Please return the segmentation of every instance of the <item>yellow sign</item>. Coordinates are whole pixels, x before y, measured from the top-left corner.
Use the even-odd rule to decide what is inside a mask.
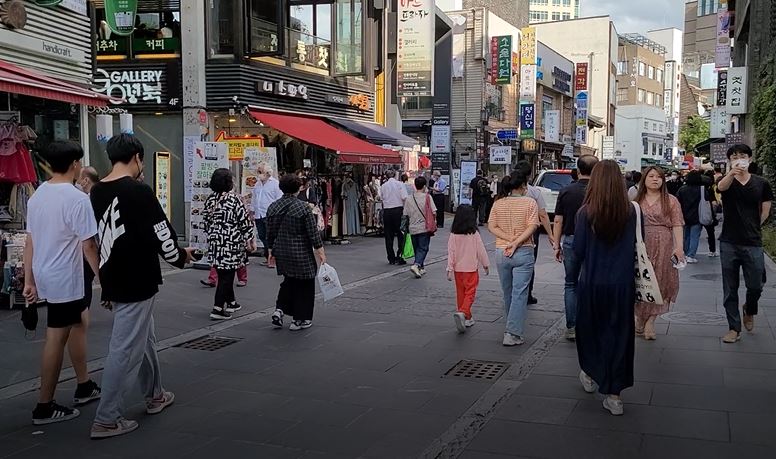
[[[263,147],[263,138],[259,137],[227,137],[223,131],[218,134],[215,140],[217,142],[222,142],[227,144],[228,148],[228,161],[239,161],[243,160],[245,155],[244,152],[246,148],[250,148]]]
[[[532,65],[536,64],[536,29],[532,27],[521,28],[520,55],[522,65]]]

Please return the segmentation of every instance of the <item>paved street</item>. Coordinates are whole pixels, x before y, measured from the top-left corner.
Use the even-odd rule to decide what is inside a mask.
[[[584,393],[576,378],[578,371],[575,346],[563,340],[562,266],[553,261],[544,239],[540,250],[536,294],[541,303],[530,308],[526,345],[512,349],[501,346],[503,312],[497,276],[482,277],[474,312],[477,324],[463,336],[453,328],[454,286],[445,279],[446,231],[432,239],[428,276],[420,281],[386,263],[381,239],[362,238],[347,246],[327,246],[328,255],[346,287],[346,294],[329,305],[318,301],[314,327],[301,333],[273,330],[268,322],[279,280],[273,272],[254,263],[250,267],[250,286],[236,291],[244,309],[234,321],[214,324],[207,319],[213,292],[198,285],[205,271],[170,272],[157,302],[157,325],[165,386],[176,393],[176,404],[159,416],[145,416],[140,396],[134,397],[127,417],[140,421],[140,430],[124,437],[102,441],[89,441],[89,428],[96,406],[86,406],[77,420],[41,428],[30,425],[41,340],[25,341],[17,313],[0,313],[0,457],[37,458],[59,454],[64,446],[86,458],[186,457],[349,458],[459,457],[464,458],[538,457],[543,458],[650,458],[725,457],[762,458],[773,457],[776,398],[776,272],[772,264],[755,331],[733,346],[720,343],[726,327],[722,311],[719,260],[706,258],[683,272],[679,305],[659,324],[657,342],[637,341],[636,386],[623,393],[626,415],[615,419],[601,408],[600,398]],[[95,307],[90,353],[93,367],[100,369],[110,327],[110,314]],[[459,377],[446,373],[462,360],[496,362],[495,379]],[[214,352],[173,346],[197,337],[212,334],[237,340]],[[57,398],[64,402],[71,398],[74,382],[61,383]]]

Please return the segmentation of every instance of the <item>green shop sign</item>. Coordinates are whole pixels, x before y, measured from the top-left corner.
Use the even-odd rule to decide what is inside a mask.
[[[500,85],[511,84],[512,68],[512,36],[500,36],[496,37],[497,45],[497,73],[495,77],[495,84]]]
[[[105,0],[105,6],[106,20],[111,30],[117,35],[126,36],[133,33],[136,13],[137,9],[137,0]]]

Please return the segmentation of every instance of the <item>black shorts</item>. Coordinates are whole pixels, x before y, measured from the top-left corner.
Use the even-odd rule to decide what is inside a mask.
[[[63,303],[53,303],[47,302],[48,316],[48,328],[64,328],[76,325],[81,324],[81,314],[86,308],[85,300],[81,299],[79,300]]]

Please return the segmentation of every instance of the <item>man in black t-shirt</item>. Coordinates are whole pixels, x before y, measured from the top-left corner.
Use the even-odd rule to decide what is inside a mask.
[[[753,152],[747,145],[739,144],[731,147],[727,153],[731,168],[727,175],[718,182],[718,189],[721,193],[724,213],[722,232],[720,238],[720,253],[722,268],[724,303],[730,330],[723,338],[724,343],[734,343],[741,339],[741,320],[738,293],[741,269],[743,271],[746,288],[746,301],[743,306],[743,325],[748,331],[752,331],[754,326],[754,317],[758,311],[758,303],[763,289],[764,261],[761,226],[768,218],[774,196],[770,184],[764,178],[751,174],[748,169]]]
[[[579,263],[573,251],[573,244],[575,229],[575,220],[577,212],[583,205],[587,188],[593,168],[598,162],[598,158],[593,155],[584,155],[577,160],[578,181],[572,183],[561,190],[556,203],[553,232],[554,247],[556,260],[564,263],[565,273],[564,300],[565,306],[567,331],[566,336],[568,340],[574,340],[576,336],[575,330],[577,311],[576,291],[580,268]],[[562,236],[562,246],[560,242]]]
[[[472,205],[475,211],[475,214],[478,215],[479,226],[483,226],[487,219],[488,202],[490,198],[490,189],[489,184],[482,171],[478,170],[474,179],[470,182],[469,186],[472,190]]]
[[[138,428],[138,423],[123,418],[124,397],[139,380],[146,399],[146,413],[157,414],[174,402],[174,393],[162,389],[153,318],[154,299],[162,282],[159,255],[172,265],[181,268],[192,259],[192,249],[179,249],[176,234],[151,188],[138,180],[143,171],[144,146],[133,136],[122,133],[109,140],[106,149],[113,166],[111,173],[93,188],[90,196],[97,221],[100,253],[99,275],[102,287],[102,300],[114,314],[113,328],[102,379],[103,393],[91,431],[91,438],[107,438],[128,433]]]

